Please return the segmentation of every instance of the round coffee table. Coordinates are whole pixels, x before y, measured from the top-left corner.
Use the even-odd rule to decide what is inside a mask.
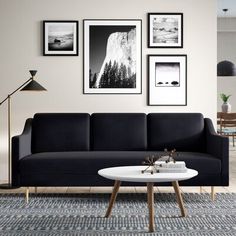
[[[176,196],[181,212],[182,217],[186,217],[186,211],[184,207],[182,198],[179,187],[178,181],[185,180],[192,178],[198,175],[198,171],[191,169],[187,169],[187,172],[183,173],[156,173],[152,174],[147,172],[141,174],[141,171],[145,169],[145,166],[122,166],[120,167],[114,167],[102,169],[98,171],[98,174],[108,179],[115,180],[115,182],[109,204],[105,217],[109,217],[111,214],[112,208],[116,199],[117,194],[122,181],[133,182],[143,182],[147,183],[147,197],[149,212],[149,232],[154,232],[154,194],[153,187],[154,183],[159,182],[171,182],[175,191]]]

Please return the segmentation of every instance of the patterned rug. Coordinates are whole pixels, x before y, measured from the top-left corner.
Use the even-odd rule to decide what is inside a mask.
[[[188,215],[186,218],[181,218],[179,208],[176,202],[175,195],[170,193],[155,194],[155,233],[148,233],[148,211],[146,199],[146,194],[125,194],[119,193],[110,218],[103,218],[108,205],[110,194],[31,194],[29,204],[25,203],[24,194],[0,194],[0,235],[8,236],[9,235],[36,236],[49,235],[53,236],[88,235],[101,235],[105,236],[126,235],[166,235],[170,236],[183,235],[236,235],[236,193],[225,193],[217,194],[215,202],[211,202],[209,194],[187,193],[183,196]]]

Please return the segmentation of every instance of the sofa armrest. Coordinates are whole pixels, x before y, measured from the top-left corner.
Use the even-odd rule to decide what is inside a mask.
[[[25,156],[30,155],[31,153],[31,134],[32,118],[30,118],[26,120],[25,124],[24,129],[21,135],[16,136],[12,137],[12,185],[14,186],[18,186],[18,166],[19,160]]]
[[[211,119],[207,118],[205,118],[205,124],[206,144],[206,152],[220,159],[221,159],[221,165],[222,181],[222,185],[228,185],[229,177],[229,141],[228,137],[224,137],[217,134],[212,123]]]

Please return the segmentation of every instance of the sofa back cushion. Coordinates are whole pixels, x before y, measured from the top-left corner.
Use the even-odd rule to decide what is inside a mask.
[[[83,113],[39,113],[34,116],[32,124],[32,153],[44,152],[77,151],[85,151],[89,150],[90,144],[89,135],[90,137],[90,118],[89,114]]]
[[[204,119],[201,113],[151,113],[147,116],[148,136],[148,150],[155,150],[174,149],[174,148],[178,151],[198,151],[200,152],[205,150],[204,139]]]
[[[96,113],[91,115],[91,141],[92,149],[95,150],[106,151],[104,150],[113,151],[128,151],[145,150],[147,146],[147,137],[146,118],[146,114],[140,113]]]

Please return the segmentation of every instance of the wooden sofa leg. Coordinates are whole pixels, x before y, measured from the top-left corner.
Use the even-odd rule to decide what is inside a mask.
[[[215,199],[215,191],[214,186],[211,186],[211,198],[213,202]]]
[[[202,186],[200,186],[200,193],[204,192],[203,191]]]
[[[28,205],[29,199],[29,187],[27,187],[26,190],[25,194],[26,202]]]

